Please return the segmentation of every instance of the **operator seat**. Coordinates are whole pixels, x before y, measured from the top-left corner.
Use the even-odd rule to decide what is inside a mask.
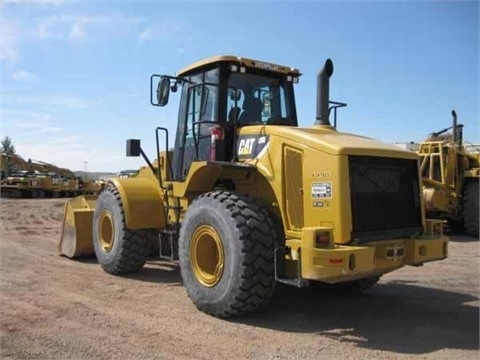
[[[255,123],[261,123],[261,119],[262,109],[263,105],[261,99],[251,96],[250,97],[246,97],[243,103],[243,111],[238,121],[240,124]]]

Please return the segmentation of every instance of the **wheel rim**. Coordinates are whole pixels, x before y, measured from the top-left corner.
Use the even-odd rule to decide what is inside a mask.
[[[104,252],[110,252],[113,247],[114,241],[114,233],[113,220],[111,214],[107,211],[103,211],[100,216],[99,221],[99,235],[100,243],[101,247]]]
[[[207,287],[213,287],[219,282],[222,276],[224,267],[224,251],[221,239],[217,232],[213,227],[206,225],[202,225],[197,228],[193,234],[190,250],[190,260],[193,273],[198,281],[203,285]]]

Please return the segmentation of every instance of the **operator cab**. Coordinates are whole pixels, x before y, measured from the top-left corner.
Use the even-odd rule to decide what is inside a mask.
[[[152,75],[151,105],[162,106],[167,105],[170,89],[174,92],[181,86],[181,94],[175,143],[172,162],[172,176],[174,181],[183,181],[186,176],[193,161],[219,161],[236,162],[236,141],[240,128],[246,126],[262,126],[269,125],[298,126],[295,104],[293,85],[301,74],[297,69],[233,56],[218,56],[198,62],[180,71],[177,77]],[[154,100],[154,79],[159,79]]]

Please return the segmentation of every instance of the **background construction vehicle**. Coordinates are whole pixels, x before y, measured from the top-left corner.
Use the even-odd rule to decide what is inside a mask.
[[[418,155],[368,138],[338,132],[329,122],[329,79],[333,71],[333,63],[328,59],[317,79],[317,114],[315,124],[307,129],[298,127],[293,86],[301,75],[297,69],[250,59],[228,56],[221,56],[204,60],[185,68],[176,77],[155,75],[151,76],[151,104],[166,106],[171,91],[182,88],[177,131],[173,151],[168,151],[168,129],[157,127],[157,159],[151,163],[137,139],[127,140],[127,156],[142,156],[147,163],[134,178],[113,178],[98,198],[79,197],[67,202],[59,251],[70,258],[94,253],[105,272],[118,275],[135,272],[143,267],[152,242],[159,241],[159,258],[179,262],[183,283],[192,301],[200,310],[218,317],[236,316],[258,310],[271,298],[276,282],[305,287],[311,281],[333,284],[341,283],[344,288],[365,289],[374,285],[381,275],[407,265],[417,265],[447,257],[448,238],[442,234],[442,221],[425,219],[418,166]],[[165,151],[160,152],[159,137],[165,135]]]
[[[121,170],[117,175],[118,178],[125,178],[134,177],[138,174],[139,170]]]
[[[452,223],[462,225],[469,234],[475,236],[479,236],[479,185],[480,169],[479,165],[480,155],[478,147],[470,146],[470,150],[463,144],[463,125],[457,123],[457,114],[452,110],[453,125],[449,127],[429,135],[426,141],[419,143],[418,152],[421,159],[421,169],[423,188],[423,193],[425,200],[427,216],[447,220]]]
[[[0,154],[0,180],[2,180],[12,174],[12,173],[24,170],[27,170],[27,162],[20,156],[16,154],[12,154],[1,151]]]
[[[29,159],[26,162],[20,155],[1,153],[2,177],[0,184],[1,197],[25,198],[62,197],[78,196],[83,194],[90,195],[96,194],[102,187],[94,181],[86,180],[75,176],[73,172],[65,168],[61,168],[51,164],[42,161]]]

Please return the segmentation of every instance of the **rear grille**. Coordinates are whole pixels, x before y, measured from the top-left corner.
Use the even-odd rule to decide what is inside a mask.
[[[296,149],[288,147],[284,147],[284,164],[285,182],[284,182],[286,197],[286,202],[285,202],[288,225],[289,229],[301,229],[304,225],[304,207],[302,191],[303,185],[303,156],[301,152]]]
[[[359,242],[396,238],[407,237],[420,233],[422,229],[421,206],[419,190],[418,167],[417,160],[363,156],[349,156],[349,163],[352,217],[353,226],[352,240]]]

